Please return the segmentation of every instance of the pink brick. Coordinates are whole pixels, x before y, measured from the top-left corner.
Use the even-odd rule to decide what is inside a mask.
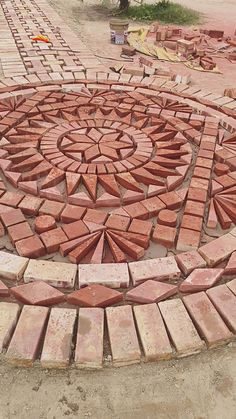
[[[63,293],[53,287],[42,281],[37,281],[11,288],[11,292],[16,299],[26,304],[37,305],[42,305],[47,306],[60,303],[64,301],[65,297]]]
[[[132,310],[131,306],[126,305],[126,306],[115,307],[115,308],[110,307],[106,309],[107,322],[108,328],[109,339],[111,347],[112,357],[114,366],[130,365],[135,363],[140,362],[141,354],[140,350],[133,317]]]
[[[207,291],[206,293],[230,329],[236,334],[236,297],[226,285],[222,284]]]
[[[104,310],[101,308],[81,308],[79,311],[79,318],[77,336],[76,346],[75,353],[75,363],[76,367],[81,368],[101,368],[103,360],[103,346],[104,324]]]
[[[166,283],[161,282],[157,281],[149,280],[127,292],[126,297],[127,300],[136,302],[141,303],[152,303],[161,301],[173,295],[177,292],[177,286]]]
[[[207,268],[203,269],[196,269],[190,273],[190,275],[183,281],[179,287],[180,292],[191,292],[202,291],[207,289],[211,287],[218,281],[219,281],[224,271],[223,269],[210,268]]]
[[[170,336],[175,346],[179,356],[187,355],[195,353],[199,351],[204,348],[204,344],[200,338],[185,308],[181,300],[182,299],[175,299],[162,302],[161,301],[158,305],[165,323]]]
[[[49,319],[45,337],[44,342],[41,358],[41,363],[42,367],[47,368],[64,368],[69,366],[70,358],[72,350],[72,341],[74,326],[76,318],[76,310],[67,308],[52,308]]]
[[[226,284],[229,289],[236,295],[236,278]]]
[[[162,359],[169,359],[172,355],[172,349],[163,320],[160,313],[159,309],[156,304],[146,304],[139,306],[134,306],[134,313],[138,331],[139,335],[142,345],[145,357],[145,361],[154,361]]]
[[[152,279],[160,281],[164,281],[170,279],[175,279],[179,278],[181,273],[178,267],[174,257],[171,256],[169,257],[152,259],[129,263],[129,268],[132,280],[134,285],[137,285],[145,280]]]
[[[48,314],[48,308],[44,307],[28,306],[24,306],[21,313],[18,323],[6,354],[6,357],[9,362],[15,365],[22,366],[32,366],[34,361],[37,357],[43,333],[45,327]]]
[[[0,353],[1,353],[3,349],[7,346],[11,337],[17,321],[20,310],[20,309],[19,305],[14,303],[0,302]]]
[[[209,347],[215,346],[231,339],[232,335],[208,297],[204,292],[200,292],[195,294],[189,295],[183,298],[184,303],[188,310],[197,328],[201,334],[205,339]]]
[[[218,238],[206,244],[199,248],[199,252],[201,255],[206,261],[209,267],[210,266],[214,266],[216,265],[230,256],[236,249],[236,237],[230,234],[225,234],[225,235]]]
[[[101,264],[79,264],[79,286],[80,288],[87,285],[99,284],[113,288],[127,288],[129,285],[129,278],[128,265],[125,263],[113,264],[115,263],[105,263]]]
[[[190,274],[194,269],[199,268],[203,268],[206,266],[206,262],[196,250],[188,252],[179,254],[175,256],[178,265],[183,273],[186,275]]]

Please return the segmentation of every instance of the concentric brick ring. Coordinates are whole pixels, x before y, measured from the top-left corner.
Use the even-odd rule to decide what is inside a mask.
[[[135,320],[146,360],[170,357],[173,353],[172,343],[178,355],[199,351],[204,347],[203,338],[209,346],[231,340],[235,331],[235,280],[229,282],[235,272],[235,261],[236,242],[234,229],[230,230],[234,222],[234,175],[233,171],[235,120],[212,107],[167,92],[153,91],[137,86],[117,86],[99,91],[99,84],[93,89],[84,89],[85,93],[64,93],[58,87],[37,92],[37,88],[29,95],[13,102],[7,98],[1,102],[1,167],[2,171],[0,207],[4,251],[0,253],[3,280],[1,295],[5,298],[10,293],[6,287],[11,280],[21,279],[26,284],[11,288],[11,296],[25,303],[35,305],[62,305],[66,298],[68,304],[83,307],[106,307],[117,303],[121,307],[107,308],[107,322],[113,361],[116,366],[139,361],[141,356],[130,305],[122,305],[124,298],[128,303],[147,304],[134,307]],[[84,144],[99,135],[115,134],[107,157],[100,149],[88,156],[79,147],[67,150],[75,144]],[[98,329],[84,344],[88,345],[90,339],[100,339],[103,334],[103,310],[80,309],[81,328],[83,315],[91,324],[98,324]],[[41,361],[44,366],[68,366],[68,360],[50,359],[51,354],[46,353],[48,336],[53,323],[62,314],[52,310],[46,338]],[[34,229],[34,219],[40,214],[53,215],[57,223],[56,228],[38,235]],[[25,307],[21,316],[41,317],[39,331],[45,328],[48,308]],[[165,208],[176,212],[178,223],[176,228],[168,222],[157,223],[157,214]],[[76,361],[78,366],[101,366],[103,356],[85,361],[77,350]],[[227,165],[229,169],[227,175],[215,176],[213,169],[214,159]],[[75,318],[75,310],[63,308],[63,312],[69,319],[66,325],[71,334]],[[4,309],[12,313],[12,328],[20,310],[8,302]],[[20,362],[13,356],[14,334],[7,355],[14,362]],[[177,323],[181,318],[183,333],[180,339]],[[124,342],[128,336],[131,341],[130,353]],[[14,245],[14,249],[5,238],[6,232]],[[163,340],[163,348],[156,342],[157,336]],[[156,335],[149,333],[150,320]],[[69,258],[70,263],[61,262],[61,256]],[[71,290],[69,295],[54,288]],[[124,135],[132,147],[124,146]],[[77,135],[87,136],[83,143]],[[205,307],[208,314],[204,316],[201,307]],[[209,321],[213,322],[213,329],[209,331]],[[32,259],[42,257],[53,261]],[[82,289],[71,292],[73,287]],[[116,156],[111,150],[119,150]],[[10,255],[9,250],[19,255]],[[24,322],[21,318],[18,327]],[[122,292],[110,289],[117,288]]]

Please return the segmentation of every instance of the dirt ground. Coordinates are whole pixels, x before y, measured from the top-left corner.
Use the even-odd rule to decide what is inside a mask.
[[[107,368],[97,372],[85,372],[72,369],[65,371],[44,371],[37,367],[29,370],[11,368],[0,364],[0,419],[61,419],[65,418],[94,419],[219,419],[236,419],[236,347],[232,345],[227,348],[220,348],[202,353],[196,356],[174,361],[162,362],[158,364],[143,364],[125,367],[119,369]]]
[[[0,362],[0,419],[61,419],[65,418],[94,419],[229,419],[236,418],[236,344],[202,353],[197,356],[155,364],[142,364],[118,369],[106,368],[97,372],[78,371],[72,368],[66,371],[45,371],[38,367],[31,369],[14,369]],[[78,0],[50,0],[55,9],[94,52],[98,55],[119,58],[120,47],[110,45],[108,24],[110,17],[90,0],[82,3]],[[181,3],[196,8],[206,14],[203,24],[217,27],[221,22],[225,29],[230,30],[235,26],[236,0],[207,0],[182,0]],[[222,75],[193,74],[194,83],[215,91],[222,91],[223,87],[230,85],[235,77],[236,65]]]
[[[50,3],[60,15],[64,18],[67,23],[83,40],[93,53],[101,57],[100,60],[109,67],[119,62],[121,51],[121,46],[111,45],[109,39],[109,21],[111,18],[111,10],[108,8],[112,5],[118,4],[118,0],[105,0],[101,1],[97,0],[69,0],[66,2],[63,0],[49,0]],[[230,88],[235,87],[236,71],[236,64],[232,64],[228,60],[220,58],[215,59],[221,74],[213,74],[189,69],[182,64],[177,63],[173,64],[166,63],[162,63],[162,67],[166,69],[170,69],[176,74],[187,75],[191,75],[192,85],[198,86],[211,92],[223,94],[225,88]],[[192,0],[179,0],[179,3],[198,10],[202,13],[202,26],[210,28],[223,28],[226,34],[232,36],[236,28],[235,18],[236,14],[236,0],[199,0],[196,2]],[[132,26],[140,26],[139,23],[131,23]],[[113,60],[107,60],[106,57],[113,58]],[[107,5],[108,10],[101,5]],[[146,2],[153,2],[153,0],[146,0]],[[142,27],[146,24],[141,24]]]

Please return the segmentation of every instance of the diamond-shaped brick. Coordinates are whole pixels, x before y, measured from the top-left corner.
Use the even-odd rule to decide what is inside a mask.
[[[117,291],[98,284],[93,284],[95,285],[88,286],[79,290],[74,292],[67,296],[67,301],[71,304],[78,305],[84,307],[106,307],[114,304],[123,300],[123,294]]]
[[[60,303],[64,301],[65,297],[63,293],[53,287],[42,281],[37,281],[11,288],[11,292],[15,297],[18,300],[26,304],[47,306]]]
[[[177,286],[166,283],[156,281],[152,280],[149,280],[127,292],[126,299],[132,301],[140,303],[149,303],[158,302],[163,300],[177,293]]]

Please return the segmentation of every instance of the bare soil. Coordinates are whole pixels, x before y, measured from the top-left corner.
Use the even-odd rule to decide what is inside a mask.
[[[121,46],[111,44],[109,37],[109,21],[111,18],[111,7],[119,3],[114,0],[104,0],[103,2],[98,0],[69,0],[65,2],[64,0],[49,0],[50,3],[65,21],[84,42],[93,53],[100,57],[100,61],[108,67],[120,62]],[[236,71],[236,65],[223,58],[214,58],[222,74],[215,74],[191,70],[182,64],[178,63],[162,63],[163,68],[170,69],[176,74],[187,75],[191,75],[192,85],[196,86],[211,92],[223,94],[224,89],[235,87]],[[199,0],[196,2],[192,0],[179,0],[179,3],[188,7],[194,8],[202,13],[202,22],[201,27],[224,29],[226,35],[233,35],[236,28],[235,18],[236,14],[236,0]],[[144,23],[131,22],[131,26],[148,26]],[[145,1],[152,3],[152,0]]]
[[[72,369],[65,371],[54,371],[42,370],[39,366],[32,369],[16,369],[0,364],[0,419],[62,419],[66,418],[93,419],[225,419],[236,419],[236,347],[232,343],[229,347],[208,351],[195,356],[174,361],[162,362],[154,364],[143,364],[119,368],[106,368],[100,371],[93,371],[89,372]]]

